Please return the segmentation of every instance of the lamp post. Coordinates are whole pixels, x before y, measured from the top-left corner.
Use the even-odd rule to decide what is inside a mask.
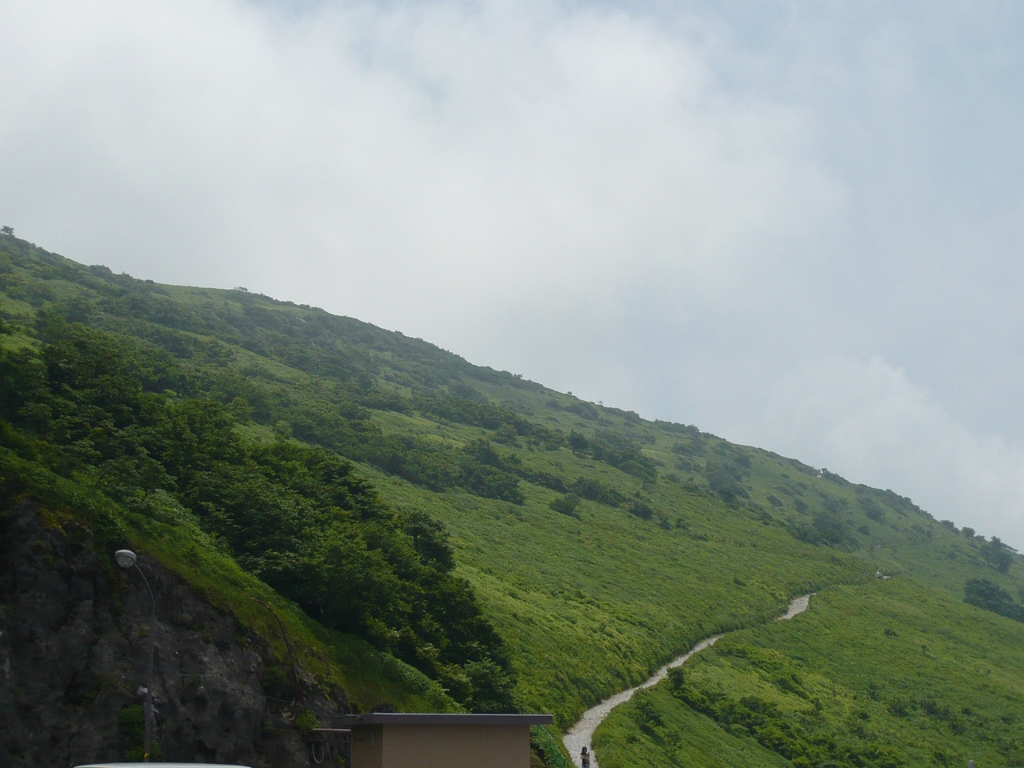
[[[149,583],[141,569],[137,564],[137,555],[131,550],[124,549],[116,551],[114,556],[118,565],[126,569],[134,567],[140,574],[150,596],[151,602],[151,609],[150,626],[148,634],[148,673],[144,714],[145,721],[143,761],[148,763],[151,747],[153,709],[152,698],[154,667],[154,637],[156,625],[155,600]]]

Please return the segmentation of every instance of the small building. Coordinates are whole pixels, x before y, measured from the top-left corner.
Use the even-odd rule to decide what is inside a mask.
[[[332,718],[332,728],[350,731],[351,768],[530,768],[530,726],[552,724],[552,715],[532,714],[437,714],[375,713]]]

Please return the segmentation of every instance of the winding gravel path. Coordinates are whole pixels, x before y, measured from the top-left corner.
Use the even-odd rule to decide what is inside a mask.
[[[649,679],[635,687],[623,691],[612,696],[585,712],[581,718],[563,737],[563,741],[575,764],[579,768],[580,764],[579,758],[583,745],[589,748],[594,731],[613,709],[620,704],[630,699],[637,690],[651,687],[662,681],[671,669],[681,666],[693,655],[711,646],[725,634],[719,634],[707,638],[698,643],[686,653],[676,658],[656,671]],[[809,609],[811,594],[793,598],[784,614],[776,620],[787,620]],[[591,768],[599,768],[596,756],[591,756]]]

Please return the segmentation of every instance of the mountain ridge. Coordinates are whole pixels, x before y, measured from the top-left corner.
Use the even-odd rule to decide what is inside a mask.
[[[294,601],[291,610],[364,638],[381,653],[397,656],[446,688],[464,707],[507,706],[553,711],[564,729],[590,704],[646,678],[652,670],[709,633],[755,625],[779,611],[793,596],[833,585],[869,583],[877,572],[923,580],[958,601],[969,579],[985,578],[1008,595],[1024,595],[1019,556],[997,541],[932,517],[895,492],[872,489],[769,451],[733,444],[691,426],[644,420],[634,413],[584,402],[508,373],[480,367],[434,345],[348,318],[242,291],[165,286],[80,265],[6,235],[0,239],[1,339],[5,376],[3,449],[23,464],[41,467],[110,500],[112,515],[137,532],[167,519],[170,565],[193,540]],[[380,565],[366,590],[413,590],[382,614],[358,601],[330,608],[308,574],[354,557]],[[277,541],[245,536],[250,506],[247,497],[266,505]],[[199,453],[174,459],[172,435],[201,435]],[[463,624],[450,623],[437,589],[458,597]],[[109,377],[123,400],[108,403],[88,376]],[[89,433],[88,408],[103,409],[106,433]],[[332,541],[299,522],[315,518],[334,532]],[[234,478],[233,484],[213,483],[210,466]],[[358,552],[344,549],[350,539],[363,541]],[[67,370],[94,371],[73,380]]]

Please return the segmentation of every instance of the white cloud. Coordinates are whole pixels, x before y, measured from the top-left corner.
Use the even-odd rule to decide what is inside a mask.
[[[996,434],[976,435],[948,413],[932,392],[911,382],[905,372],[877,356],[866,362],[831,356],[806,362],[774,385],[765,427],[776,445],[793,449],[813,443],[818,460],[829,467],[842,467],[844,473],[860,482],[896,489],[939,517],[948,516],[990,535],[997,533],[1019,547],[1024,545],[1024,444],[1011,443]]]
[[[310,261],[336,280],[342,295],[324,293],[316,298],[381,321],[434,329],[421,313],[457,310],[471,294],[485,308],[515,292],[614,291],[653,275],[692,285],[732,285],[765,241],[796,229],[796,216],[816,213],[832,192],[818,170],[799,155],[810,131],[801,110],[767,100],[736,99],[718,89],[701,45],[669,37],[649,18],[553,6],[437,5],[381,9],[359,4],[324,5],[297,20],[277,17],[261,8],[227,3],[100,3],[95,14],[78,3],[19,3],[14,35],[23,45],[8,49],[5,70],[19,72],[20,93],[10,93],[2,124],[6,162],[25,171],[8,177],[7,205],[33,229],[76,244],[78,256],[136,263],[147,253],[160,276],[224,281],[248,271],[250,282],[280,286],[281,267]],[[314,285],[298,271],[287,290],[308,293]],[[174,237],[153,244],[153,230],[172,221]],[[53,220],[69,209],[79,217],[74,229]],[[402,310],[424,284],[434,289],[412,303],[416,314]],[[194,256],[180,265],[182,239]],[[212,262],[203,252],[223,250]]]
[[[237,0],[7,0],[1,4],[0,217],[25,237],[77,259],[168,282],[249,287],[419,335],[480,361],[653,416],[687,421],[911,494],[932,511],[995,533],[1019,528],[1020,443],[1024,440],[1024,355],[1019,350],[1024,148],[1023,12],[1011,3],[984,8],[953,3],[693,2],[685,6],[627,3],[395,2],[344,0],[293,6]],[[833,375],[845,364],[851,384],[833,392]]]

